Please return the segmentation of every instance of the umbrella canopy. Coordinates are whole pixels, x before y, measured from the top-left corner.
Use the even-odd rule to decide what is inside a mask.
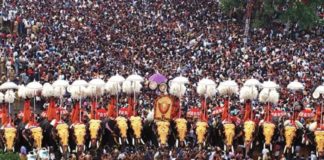
[[[36,81],[32,81],[34,82],[29,82],[31,83],[27,84],[26,88],[34,91],[38,91],[42,89],[43,86],[38,82]]]
[[[244,86],[260,86],[261,84],[259,81],[259,80],[252,78],[253,79],[248,79],[244,84]]]
[[[303,110],[298,114],[299,117],[308,118],[313,118],[315,115],[311,109],[309,108],[307,108]]]
[[[288,114],[284,111],[280,110],[273,110],[271,113],[272,116],[275,117],[282,117],[287,115]]]
[[[90,86],[100,87],[104,87],[106,83],[101,79],[99,78],[95,78],[97,79],[92,79],[89,83]]]
[[[54,81],[52,85],[54,87],[66,87],[70,84],[69,83],[68,81],[59,79],[59,80]]]
[[[164,83],[167,82],[167,78],[163,75],[159,73],[157,73],[153,74],[153,75],[149,77],[149,81],[154,82],[158,84]]]
[[[269,80],[264,82],[263,81],[262,88],[266,88],[273,89],[279,88],[279,84],[278,86],[275,82]]]
[[[177,77],[172,80],[171,83],[185,84],[189,83],[189,82],[188,78],[184,77],[181,75]]]
[[[293,91],[302,90],[304,89],[304,85],[296,80],[294,81],[289,83],[287,87],[289,89]]]
[[[14,89],[18,89],[18,86],[14,83],[10,81],[8,81],[4,83],[0,86],[0,90]]]
[[[115,74],[117,75],[111,77],[108,81],[108,82],[121,83],[126,80],[125,79],[125,78],[119,75],[119,74]]]
[[[224,110],[224,108],[222,107],[215,107],[212,113],[213,115],[217,115],[222,113]]]
[[[318,98],[319,98],[321,94],[324,95],[324,85],[321,85],[317,87],[313,93],[313,98],[317,99]]]
[[[76,80],[73,82],[71,86],[85,87],[89,84],[84,80],[79,79],[77,80]]]
[[[135,74],[128,76],[126,80],[128,81],[135,82],[143,82],[144,81],[143,77],[140,76],[136,74]]]

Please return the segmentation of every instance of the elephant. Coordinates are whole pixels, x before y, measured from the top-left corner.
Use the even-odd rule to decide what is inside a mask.
[[[31,129],[30,127],[31,134],[34,141],[34,147],[38,150],[42,148],[43,132],[42,128],[40,127],[32,127]]]
[[[232,149],[232,151],[234,151],[233,142],[235,134],[235,125],[232,123],[225,123],[223,124],[224,128],[224,132],[226,141],[224,147],[225,152],[227,147],[231,147]]]
[[[264,122],[262,125],[263,130],[263,134],[265,138],[264,148],[266,145],[270,145],[270,150],[272,150],[271,140],[272,140],[274,133],[276,127],[275,124],[274,124],[270,122]]]
[[[17,129],[14,127],[4,127],[3,130],[3,136],[5,144],[5,149],[3,150],[8,151],[14,151],[14,145],[17,133]]]
[[[77,151],[78,153],[82,153],[83,152],[85,148],[84,144],[85,144],[86,129],[86,125],[82,123],[77,123],[79,124],[73,124],[73,131],[74,137],[77,147]]]
[[[284,129],[285,143],[286,141],[285,145],[284,152],[285,153],[287,149],[292,149],[292,153],[293,151],[293,149],[292,144],[294,139],[296,135],[297,128],[295,126],[289,125],[287,126],[285,126]]]
[[[90,139],[89,148],[94,147],[99,148],[99,144],[101,140],[101,138],[102,137],[98,136],[102,134],[99,132],[101,129],[101,120],[91,119],[89,122]]]
[[[141,137],[142,133],[143,125],[142,126],[142,121],[141,117],[137,116],[132,116],[131,118],[130,116],[130,121],[131,127],[133,131],[135,138],[135,139],[133,137],[133,142],[134,146],[136,142],[138,145],[140,143],[144,144],[144,142]],[[134,140],[136,139],[136,141]]]
[[[243,127],[244,135],[244,145],[246,149],[246,153],[248,153],[250,148],[254,147],[253,146],[253,136],[256,129],[256,123],[253,121],[252,121],[248,120],[250,121],[245,121],[244,124],[244,129]]]
[[[316,145],[317,155],[319,156],[323,154],[324,152],[324,130],[317,130],[313,133],[315,134],[315,139]]]
[[[69,128],[68,124],[64,123],[60,123],[54,128],[56,129],[52,131],[55,131],[54,136],[54,137],[58,137],[59,138],[60,146],[60,151],[63,155],[63,157],[65,157],[69,149],[69,142],[68,144],[69,136]]]
[[[159,146],[162,147],[166,146],[167,144],[168,137],[169,133],[170,123],[169,121],[158,121],[156,122],[158,137],[159,135]]]
[[[187,120],[183,118],[179,118],[175,120],[176,124],[176,129],[178,134],[178,138],[180,142],[181,143],[182,143],[186,144],[185,140],[187,131]],[[176,142],[176,146],[178,146],[178,139]]]
[[[197,136],[197,142],[200,146],[205,145],[205,136],[207,132],[207,128],[208,126],[207,122],[199,121],[197,122],[196,123],[196,127],[195,131]]]
[[[127,139],[127,134],[128,126],[127,119],[124,117],[120,116],[116,118],[116,123],[120,133],[119,144],[122,145],[125,141],[128,144],[129,143]]]

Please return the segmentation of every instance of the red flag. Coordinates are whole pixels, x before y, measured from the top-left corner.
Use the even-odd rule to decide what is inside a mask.
[[[230,99],[226,98],[224,100],[224,107],[223,105],[224,110],[222,114],[222,120],[224,120],[228,118],[228,112],[229,108],[228,110],[229,104],[229,100]]]
[[[251,114],[251,101],[249,100],[248,99],[245,103],[245,110],[244,119],[243,120],[245,121],[250,120],[252,112]]]
[[[134,115],[135,115],[134,112],[135,102],[134,98],[130,97],[128,97],[128,117],[130,117]]]
[[[76,123],[79,122],[80,114],[80,106],[78,102],[77,101],[72,111],[71,119],[72,123]]]
[[[91,119],[96,119],[97,115],[96,117],[97,108],[97,104],[96,101],[92,101],[91,106]]]
[[[106,109],[102,108],[97,110],[96,119],[99,119],[104,118],[108,116]]]
[[[265,120],[266,122],[270,122],[272,118],[271,115],[271,108],[270,103],[267,103],[266,107],[265,108]]]
[[[50,121],[56,117],[56,106],[54,98],[51,98],[49,104],[49,105],[47,109],[47,117],[49,121]]]
[[[116,107],[116,101],[117,103],[116,98],[115,96],[112,96],[110,101],[108,105],[108,116],[114,118],[118,117],[117,116]]]
[[[31,117],[30,102],[29,98],[28,100],[27,98],[24,103],[23,119],[24,124],[25,123],[28,123],[30,121]]]
[[[173,104],[171,112],[171,117],[172,119],[180,117],[180,113],[181,115],[180,110],[181,110],[180,107],[180,102],[179,98],[175,97],[173,97]]]
[[[9,121],[8,116],[8,109],[6,104],[3,104],[2,107],[2,125],[6,125]]]
[[[200,119],[203,121],[208,121],[208,116],[206,112],[207,109],[206,100],[204,97],[201,97],[201,114]]]

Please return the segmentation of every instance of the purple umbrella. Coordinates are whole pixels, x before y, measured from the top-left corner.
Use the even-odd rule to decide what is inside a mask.
[[[167,80],[167,78],[163,75],[159,73],[157,73],[153,74],[153,75],[149,77],[149,81],[152,81],[157,83],[158,84],[165,83]]]

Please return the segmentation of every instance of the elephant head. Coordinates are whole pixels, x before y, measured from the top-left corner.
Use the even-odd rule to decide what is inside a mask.
[[[285,126],[284,129],[285,133],[284,131],[284,134],[285,137],[286,143],[285,147],[291,148],[293,141],[294,137],[296,136],[296,132],[297,128],[294,126]]]
[[[68,128],[69,128],[67,124],[65,123],[61,123],[56,126],[57,133],[60,139],[61,145],[64,146],[68,146],[69,133]]]
[[[169,132],[170,122],[166,121],[158,121],[156,122],[157,128],[157,130],[160,142],[162,145],[166,145],[167,141],[167,139]]]
[[[15,136],[16,138],[17,129],[13,127],[5,127],[4,130],[4,134],[5,142],[7,143],[5,143],[7,150],[11,151],[12,149],[13,151]]]
[[[127,138],[127,132],[128,128],[127,119],[124,117],[123,117],[120,116],[116,118],[117,127],[118,127],[121,134],[122,139],[123,138]]]
[[[141,117],[137,116],[132,116],[130,119],[132,129],[133,129],[135,137],[137,138],[135,139],[139,139],[141,138],[141,134],[143,126],[142,125],[142,121]]]
[[[324,131],[322,130],[318,130],[314,132],[315,136],[315,141],[317,145],[317,152],[319,153],[323,153],[324,151]]]
[[[224,129],[226,141],[226,145],[228,146],[232,146],[234,137],[235,135],[235,125],[232,123],[226,123],[222,126],[224,126]]]
[[[265,122],[262,126],[263,126],[263,134],[265,138],[265,143],[266,145],[270,145],[271,143],[272,138],[274,134],[275,126],[273,123],[269,123]]]
[[[198,144],[203,144],[205,139],[205,135],[207,132],[207,126],[208,126],[207,122],[198,121],[197,123],[196,121],[196,130],[195,130],[196,132]]]
[[[183,142],[184,140],[185,142],[185,139],[187,131],[187,120],[183,118],[179,118],[175,120],[176,124],[176,128],[178,133],[178,136],[179,140]]]
[[[252,141],[254,130],[255,132],[255,122],[253,121],[248,121],[244,122],[244,138],[245,142],[250,143]]]
[[[99,129],[100,129],[101,120],[98,120],[92,119],[89,121],[89,125],[90,135],[91,139],[97,139]]]
[[[76,138],[76,143],[78,146],[82,146],[86,143],[84,143],[86,132],[86,128],[85,124],[78,124],[74,125],[74,135]]]
[[[34,147],[35,145],[36,149],[41,149],[42,145],[43,136],[42,132],[42,128],[40,127],[33,127],[35,128],[31,128],[30,130],[33,138],[35,142],[34,143]]]

